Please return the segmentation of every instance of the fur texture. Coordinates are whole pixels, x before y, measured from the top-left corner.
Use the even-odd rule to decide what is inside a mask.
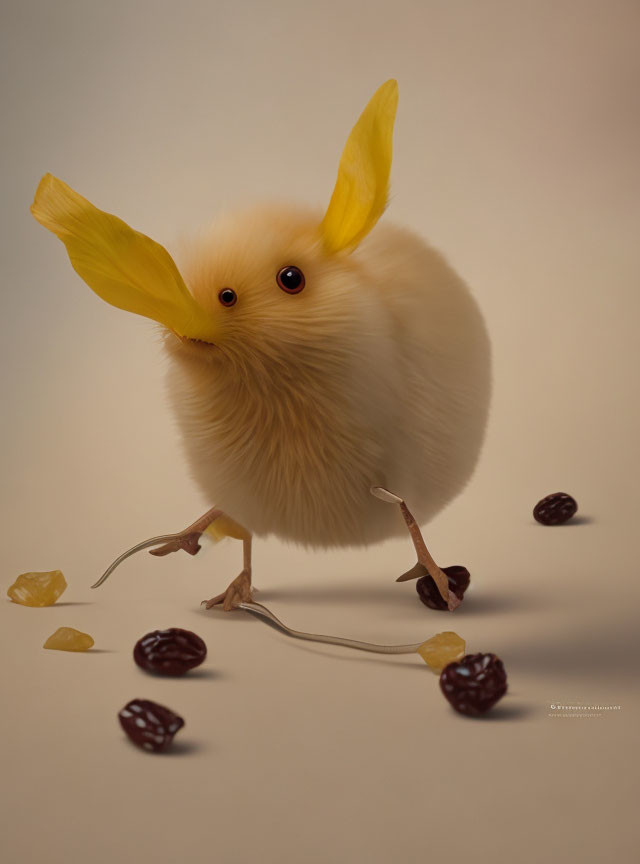
[[[324,547],[368,544],[407,532],[398,508],[384,504],[369,493],[371,485],[384,485],[404,498],[422,525],[464,488],[476,463],[484,435],[490,396],[490,346],[483,320],[471,293],[439,253],[409,231],[380,223],[352,254],[326,252],[318,230],[321,212],[280,206],[260,207],[230,216],[212,226],[183,251],[178,267],[194,297],[210,318],[218,335],[214,345],[179,338],[167,330],[164,343],[170,356],[169,392],[193,477],[209,500],[258,536],[270,535],[308,546]],[[299,266],[307,279],[303,292],[288,296],[276,283],[276,272],[287,265]],[[234,307],[224,308],[217,298],[222,287],[232,287],[239,297]]]

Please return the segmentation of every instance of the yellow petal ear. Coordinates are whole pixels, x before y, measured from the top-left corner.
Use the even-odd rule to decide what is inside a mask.
[[[392,145],[393,129],[398,99],[398,89],[396,80],[390,79],[378,89],[364,110],[350,134],[341,156],[337,180],[330,203],[321,225],[321,230],[326,250],[333,252],[356,246],[372,229],[380,217],[387,203],[388,186],[392,157]]]
[[[57,235],[65,245],[73,267],[98,296],[112,305],[157,321],[182,336],[213,342],[212,324],[189,292],[173,260],[165,248],[145,235],[134,230],[117,217],[98,209],[63,182],[49,173],[41,179],[30,211],[39,223]]]

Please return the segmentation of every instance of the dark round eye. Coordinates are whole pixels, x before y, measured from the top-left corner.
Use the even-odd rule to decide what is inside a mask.
[[[305,285],[305,278],[301,270],[294,266],[288,266],[281,269],[277,275],[277,284],[281,289],[290,294],[295,294],[301,292]]]
[[[222,305],[228,307],[232,306],[237,302],[237,297],[236,293],[233,289],[229,288],[224,288],[219,292],[218,297]]]

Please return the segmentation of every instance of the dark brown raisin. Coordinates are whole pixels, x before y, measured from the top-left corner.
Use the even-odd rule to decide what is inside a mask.
[[[539,501],[535,506],[533,510],[533,517],[540,523],[544,525],[557,525],[565,523],[574,516],[577,511],[577,503],[573,497],[565,493],[560,492],[548,495]]]
[[[207,649],[203,640],[193,632],[178,628],[152,631],[141,638],[134,647],[133,656],[137,665],[146,671],[163,675],[174,676],[182,675],[203,662],[206,656]]]
[[[169,709],[150,700],[138,699],[133,699],[119,712],[118,716],[121,726],[131,741],[137,746],[150,752],[163,752],[169,747],[176,732],[184,726],[184,720]]]
[[[502,661],[493,653],[478,653],[464,656],[460,661],[451,663],[445,667],[440,676],[440,686],[445,696],[456,711],[469,716],[476,716],[489,710],[507,692],[507,677]]]
[[[442,597],[432,577],[428,574],[417,580],[416,589],[422,602],[431,609],[447,611],[448,607],[447,602]],[[462,602],[464,594],[470,583],[470,573],[463,565],[453,565],[442,569],[447,576],[449,588]]]

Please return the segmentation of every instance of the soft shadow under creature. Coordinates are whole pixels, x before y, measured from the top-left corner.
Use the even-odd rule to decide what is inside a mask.
[[[364,581],[355,582],[337,585],[294,585],[283,587],[268,588],[256,595],[256,601],[267,605],[272,601],[285,601],[308,602],[316,605],[383,605],[387,608],[420,604],[415,588],[415,582],[398,584],[392,582],[388,585],[369,585]],[[549,605],[553,601],[541,594],[528,591],[506,591],[486,590],[481,586],[475,585],[466,594],[463,602],[454,613],[456,618],[478,615],[486,615],[521,610],[538,610]],[[425,609],[425,614],[444,617],[450,614],[445,611],[429,610]]]
[[[637,615],[630,610],[625,617],[621,615],[613,622],[602,621],[579,629],[575,626],[559,628],[554,632],[547,629],[542,633],[532,636],[521,636],[511,644],[503,643],[500,649],[500,655],[509,668],[520,673],[531,673],[585,680],[604,680],[611,682],[617,678],[632,680],[637,676],[638,636]]]
[[[360,605],[364,602],[388,605],[406,597],[406,589],[392,581],[389,585],[369,585],[364,578],[356,583],[344,583],[337,585],[290,585],[281,587],[267,588],[256,594],[256,601],[266,604],[273,600],[285,600],[309,602],[315,605],[326,604],[345,604]]]
[[[486,591],[475,586],[473,590],[466,593],[463,602],[454,612],[456,618],[478,615],[485,615],[522,610],[539,609],[543,606],[548,605],[551,601],[545,602],[545,598],[540,594],[533,594],[525,592],[520,593],[505,591]]]

